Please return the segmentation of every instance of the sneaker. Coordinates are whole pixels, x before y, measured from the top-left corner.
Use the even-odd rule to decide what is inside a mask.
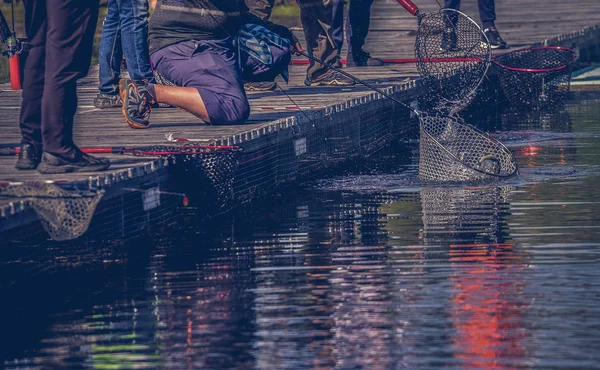
[[[378,58],[374,58],[370,56],[370,53],[362,49],[357,52],[353,52],[347,56],[347,61],[346,65],[349,67],[377,66],[383,66],[384,64],[383,60]]]
[[[314,80],[310,80],[308,76],[306,78],[304,82],[306,86],[320,85],[325,86],[349,86],[355,84],[354,80],[351,79],[334,70],[329,70]]]
[[[244,86],[245,90],[250,91],[272,91],[276,89],[277,88],[277,84],[273,81],[267,81],[265,82],[248,82],[244,83]]]
[[[101,109],[118,107],[122,107],[122,102],[121,98],[119,94],[109,94],[99,93],[94,100],[93,105],[97,108]]]
[[[123,102],[122,111],[124,117],[127,123],[131,128],[140,129],[148,128],[150,124],[149,120],[149,116],[152,109],[152,105],[155,103],[154,99],[146,89],[146,86],[144,82],[131,80],[121,79],[119,85],[121,98]]]
[[[487,37],[489,41],[491,49],[505,49],[508,47],[506,43],[501,37],[499,33],[495,27],[490,27],[485,29],[484,28],[484,33]]]
[[[17,162],[15,168],[19,170],[31,170],[37,168],[40,162],[41,158],[41,151],[32,144],[23,144],[20,146],[20,150]]]
[[[101,171],[110,168],[110,161],[105,158],[98,158],[87,154],[77,149],[74,158],[64,158],[45,152],[42,154],[41,161],[38,167],[38,171],[43,174],[51,174],[68,173],[82,171],[86,172]]]
[[[442,42],[440,48],[441,52],[454,52],[459,50],[458,45],[456,32],[452,29],[451,29],[444,31],[442,35]]]

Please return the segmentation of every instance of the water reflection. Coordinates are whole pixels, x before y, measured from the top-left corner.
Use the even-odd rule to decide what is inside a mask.
[[[531,182],[513,181],[512,185],[416,187],[414,167],[402,174],[346,177],[335,186],[302,188],[199,225],[191,214],[163,233],[117,245],[97,243],[4,247],[0,265],[0,293],[7,304],[0,305],[0,325],[8,344],[0,347],[0,362],[8,369],[85,368],[269,369],[512,368],[594,368],[598,363],[600,308],[598,301],[600,286],[598,217],[600,200],[597,176],[538,178]],[[590,172],[597,167],[599,151],[597,121],[582,106],[570,111],[573,133],[564,147],[577,149],[564,157],[565,166],[579,166]],[[518,154],[526,169],[557,168],[562,158],[554,140],[528,162],[522,150]]]
[[[484,369],[507,369],[513,367],[506,359],[516,360],[525,357],[527,344],[530,336],[525,324],[527,305],[523,296],[524,283],[522,277],[527,265],[527,258],[514,243],[509,242],[504,228],[504,218],[508,212],[510,201],[510,193],[514,187],[500,187],[448,188],[422,188],[421,193],[423,212],[423,240],[425,244],[449,245],[450,289],[448,314],[454,329],[451,338],[455,358],[463,368]]]

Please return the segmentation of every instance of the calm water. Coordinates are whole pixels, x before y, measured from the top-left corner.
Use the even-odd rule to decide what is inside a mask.
[[[596,368],[600,366],[600,165],[600,94],[583,94],[563,113],[534,124],[505,122],[499,136],[518,154],[521,176],[498,185],[447,187],[420,186],[416,180],[416,158],[408,164],[396,164],[393,173],[341,177],[310,184],[253,207],[200,226],[189,217],[170,233],[124,243],[75,245],[13,246],[2,250],[0,292],[0,325],[3,334],[0,359],[7,369],[126,368],[397,369],[455,368],[500,369],[524,368],[553,369]]]

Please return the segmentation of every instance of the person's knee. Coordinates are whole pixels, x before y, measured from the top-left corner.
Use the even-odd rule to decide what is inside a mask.
[[[241,98],[228,97],[221,100],[221,103],[214,109],[208,112],[211,124],[218,125],[233,125],[246,123],[250,115],[250,105],[247,99]]]

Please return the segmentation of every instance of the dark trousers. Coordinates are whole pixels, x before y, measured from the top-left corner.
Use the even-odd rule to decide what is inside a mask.
[[[332,36],[333,4],[333,0],[296,0],[301,12],[300,16],[307,44],[306,47],[309,54],[328,63],[335,63],[339,57],[339,53]],[[265,19],[269,18],[275,0],[245,0],[251,12]],[[307,70],[307,75],[310,80],[314,80],[327,71],[326,67],[319,63],[311,62]]]
[[[481,20],[483,28],[487,28],[493,26],[496,19],[495,8],[495,0],[478,0],[478,7]],[[443,7],[457,10],[461,10],[460,9],[461,0],[445,0]]]
[[[77,106],[76,81],[87,74],[91,61],[93,40],[98,14],[98,0],[24,0],[25,12],[25,25],[30,48],[25,60],[20,124],[22,136],[22,143],[29,143],[49,153],[64,157],[71,158],[75,156],[73,137],[73,119]]]
[[[360,51],[365,44],[365,40],[368,34],[370,23],[371,7],[374,0],[349,0],[348,16],[345,23],[348,46],[348,55],[352,54],[354,50]],[[333,14],[332,37],[340,54],[344,41],[344,5],[347,0],[333,0]]]

